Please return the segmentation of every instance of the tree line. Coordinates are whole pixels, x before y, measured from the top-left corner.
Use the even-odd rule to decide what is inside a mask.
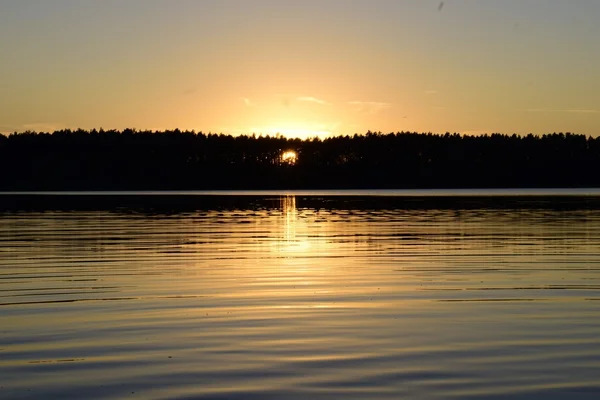
[[[303,140],[274,136],[208,134],[186,131],[90,130],[58,130],[52,133],[26,132],[0,136],[0,190],[155,190],[292,189],[385,188],[490,188],[513,187],[600,187],[600,139],[572,133],[555,133],[542,135],[490,134],[474,136],[447,133],[443,134],[404,132],[384,134],[379,132]],[[281,159],[285,151],[295,151],[298,159]]]

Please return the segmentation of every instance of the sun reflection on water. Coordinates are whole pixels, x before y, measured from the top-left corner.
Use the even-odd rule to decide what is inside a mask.
[[[281,197],[280,202],[280,206],[283,220],[282,224],[283,234],[280,243],[278,243],[277,250],[281,253],[286,254],[286,257],[293,257],[306,252],[310,249],[311,245],[309,241],[303,233],[308,228],[305,226],[306,222],[299,221],[298,212],[296,205],[296,199],[295,195],[286,195]]]
[[[296,234],[296,224],[297,214],[296,203],[296,199],[294,195],[286,195],[281,198],[280,203],[281,208],[284,218],[284,228],[285,232],[284,234],[284,238],[286,242],[294,241]]]

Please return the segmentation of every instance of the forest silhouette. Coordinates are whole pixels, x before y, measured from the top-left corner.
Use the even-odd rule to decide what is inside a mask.
[[[45,133],[29,132],[0,135],[0,191],[54,190],[169,190],[272,189],[356,189],[447,188],[600,187],[600,139],[577,134],[559,133],[526,136],[497,134],[475,136],[402,132],[385,134],[374,132],[321,139],[315,138],[303,140],[274,136],[208,134],[176,130],[165,131],[107,130],[86,131],[79,129]],[[292,162],[281,157],[285,151],[295,151],[298,157]]]

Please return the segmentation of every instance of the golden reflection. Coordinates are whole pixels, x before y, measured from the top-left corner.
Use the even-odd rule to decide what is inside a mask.
[[[288,256],[296,256],[300,253],[307,252],[310,247],[310,243],[307,239],[305,233],[307,229],[299,220],[296,204],[296,197],[293,195],[286,195],[281,197],[280,204],[282,215],[282,232],[281,239],[277,245],[277,251],[284,253],[293,253]]]
[[[292,195],[281,196],[280,202],[282,221],[282,233],[280,241],[277,244],[277,251],[283,253],[294,253],[292,254],[288,254],[290,257],[306,251],[310,247],[310,243],[306,239],[302,239],[302,235],[297,233],[299,228],[304,232],[298,219],[298,211],[296,207],[296,196]]]
[[[284,241],[289,243],[296,240],[296,222],[297,218],[296,199],[294,195],[286,195],[281,198],[281,209],[283,214],[284,220]]]

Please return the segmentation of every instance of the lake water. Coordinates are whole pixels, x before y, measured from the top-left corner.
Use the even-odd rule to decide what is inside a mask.
[[[212,193],[68,195],[0,195],[0,399],[115,399],[504,399],[597,399],[600,394],[600,196],[596,191],[439,193],[384,192],[372,197],[363,192],[245,193],[245,197]]]

